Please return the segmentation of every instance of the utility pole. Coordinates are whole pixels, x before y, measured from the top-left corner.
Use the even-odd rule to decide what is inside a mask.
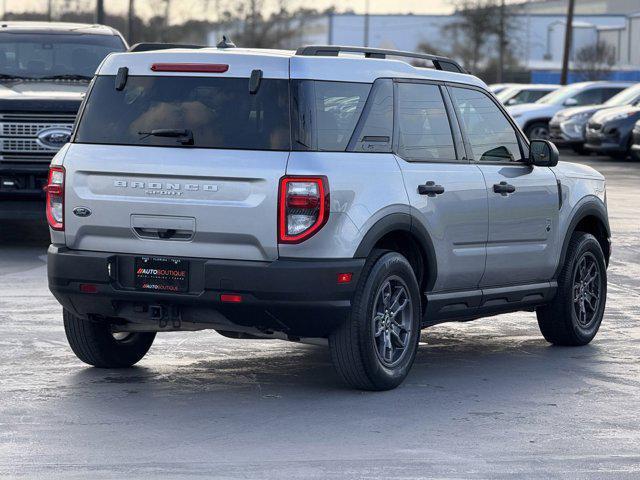
[[[127,28],[127,39],[129,44],[133,44],[133,24],[135,17],[135,9],[134,0],[129,0],[128,5]]]
[[[95,15],[96,23],[99,24],[104,24],[104,0],[96,0],[96,11]]]
[[[48,0],[47,5],[47,21],[50,22],[52,21],[52,0]]]
[[[499,27],[499,62],[497,76],[497,83],[502,83],[504,80],[505,49],[506,48],[505,29],[505,0],[501,0],[500,8]]]
[[[563,57],[560,84],[562,85],[566,85],[568,80],[569,60],[571,51],[572,41],[573,19],[575,3],[575,0],[569,0],[568,5],[565,34]]]
[[[369,15],[369,0],[365,0],[365,5],[364,26],[364,47],[368,47],[369,45],[369,24],[370,20]]]

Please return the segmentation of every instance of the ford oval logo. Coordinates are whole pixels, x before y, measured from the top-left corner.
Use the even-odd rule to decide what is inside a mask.
[[[59,149],[70,140],[72,131],[71,128],[61,127],[49,127],[40,131],[37,137],[37,143],[41,146],[48,149],[58,150]]]
[[[82,217],[86,217],[91,216],[92,212],[88,207],[84,207],[80,206],[73,209],[73,213],[77,216]]]

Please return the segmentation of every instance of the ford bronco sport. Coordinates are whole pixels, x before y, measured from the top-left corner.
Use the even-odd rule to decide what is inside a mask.
[[[128,367],[139,361],[150,348],[157,332],[211,328],[231,338],[271,338],[328,343],[337,372],[352,387],[374,390],[394,389],[407,375],[416,355],[421,328],[448,321],[464,321],[518,310],[535,311],[544,338],[556,345],[585,345],[594,338],[604,315],[610,242],[604,178],[590,167],[558,162],[558,150],[546,140],[529,141],[480,79],[465,73],[454,61],[442,57],[376,49],[330,46],[304,47],[295,52],[235,48],[225,43],[217,48],[151,50],[109,55],[97,71],[71,141],[53,159],[47,189],[47,214],[53,240],[48,252],[49,288],[63,306],[64,325],[71,348],[82,361],[100,368]],[[418,57],[432,62],[433,68],[418,68],[402,59]]]
[[[5,22],[0,24],[0,219],[44,219],[44,192],[50,161],[57,151],[69,140],[76,115],[82,99],[97,67],[107,54],[114,51],[123,51],[128,47],[119,32],[107,26],[64,23],[23,22]]]

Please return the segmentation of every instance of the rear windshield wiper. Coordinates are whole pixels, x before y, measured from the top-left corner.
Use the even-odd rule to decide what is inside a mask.
[[[177,138],[180,143],[184,145],[193,145],[194,141],[193,134],[191,130],[185,129],[155,129],[150,131],[139,131],[138,134],[144,136],[140,139],[142,140],[150,136],[164,137],[171,138]]]
[[[49,76],[37,77],[38,80],[85,80],[89,81],[94,77],[84,75],[74,74],[62,74],[58,75],[53,75]]]

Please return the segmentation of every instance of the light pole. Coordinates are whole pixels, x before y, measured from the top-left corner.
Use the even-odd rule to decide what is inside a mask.
[[[365,5],[364,26],[364,47],[368,47],[369,45],[369,0],[365,0]]]
[[[569,0],[567,14],[565,33],[563,57],[562,66],[561,77],[560,81],[561,85],[566,85],[568,80],[569,59],[571,50],[572,38],[574,8],[575,6],[575,0]]]

